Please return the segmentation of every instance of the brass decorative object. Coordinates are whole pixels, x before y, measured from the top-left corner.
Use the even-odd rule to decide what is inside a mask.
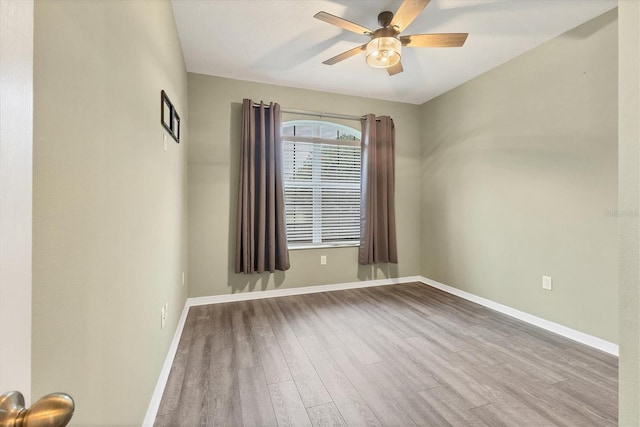
[[[41,398],[28,408],[25,408],[25,403],[23,395],[19,392],[13,391],[0,395],[0,427],[63,427],[67,425],[73,416],[75,405],[73,399],[68,395],[64,393],[55,393],[49,394]]]

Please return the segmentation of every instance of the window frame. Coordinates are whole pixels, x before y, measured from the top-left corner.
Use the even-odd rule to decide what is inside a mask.
[[[317,120],[288,120],[282,122],[282,133],[283,151],[284,149],[284,144],[297,142],[314,144],[313,150],[321,150],[321,144],[360,147],[361,145],[361,131],[343,124],[329,121]],[[322,202],[312,204],[313,217],[312,222],[312,242],[291,242],[287,235],[287,242],[289,250],[300,250],[326,248],[349,247],[357,247],[360,245],[361,231],[359,228],[357,240],[353,240],[338,242],[322,242],[322,224],[316,228],[315,221],[321,221]],[[293,125],[313,125],[312,136],[285,135],[284,128]],[[319,137],[320,127],[324,125],[335,128],[338,132],[336,139]],[[360,174],[358,189],[358,210],[361,210],[361,181],[362,163],[360,163]],[[313,168],[312,175],[319,174],[319,162],[312,162]],[[340,132],[358,138],[356,139],[338,139]],[[309,187],[318,190],[325,188],[331,188],[331,185],[327,186],[309,184]],[[285,193],[285,212],[287,204],[286,192],[288,181],[285,177],[284,181]],[[336,186],[336,188],[348,188],[348,186]],[[321,196],[315,193],[313,198]]]

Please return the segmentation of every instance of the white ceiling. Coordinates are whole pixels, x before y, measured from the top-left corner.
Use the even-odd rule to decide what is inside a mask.
[[[368,41],[368,37],[349,32],[313,18],[315,12],[324,11],[342,17],[373,30],[377,29],[377,14],[385,10],[396,12],[402,0],[277,0],[173,0],[173,8],[188,71],[203,74],[403,102],[420,104],[615,7],[618,0],[432,0],[422,13],[402,34],[449,32],[466,32],[470,35],[462,48],[404,48],[401,55],[405,72],[391,77],[382,69],[375,69],[366,65],[363,53],[332,66],[324,65],[322,61]]]

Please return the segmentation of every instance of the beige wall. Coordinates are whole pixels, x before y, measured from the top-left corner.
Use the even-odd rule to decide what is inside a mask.
[[[619,188],[619,208],[621,212],[628,212],[629,216],[621,217],[619,226],[620,238],[620,311],[619,315],[620,329],[619,391],[619,425],[624,426],[640,426],[640,295],[639,238],[638,213],[640,209],[639,197],[640,191],[640,55],[640,1],[620,1],[619,6]]]
[[[381,278],[418,275],[420,262],[419,177],[420,147],[418,107],[413,105],[234,80],[189,73],[189,87],[190,146],[189,159],[189,279],[191,296],[205,296],[267,289],[339,283]],[[357,261],[357,248],[343,248],[296,250],[290,252],[291,269],[283,273],[256,275],[234,274],[235,245],[234,240],[241,119],[241,103],[243,98],[277,102],[284,108],[300,109],[355,115],[370,113],[392,116],[396,125],[396,199],[399,264],[390,266],[359,267]],[[327,255],[327,266],[320,266],[320,255]],[[347,125],[359,127],[359,122],[342,122]],[[283,115],[284,120],[296,118],[289,115]]]
[[[186,297],[186,287],[181,287],[181,274],[186,264],[186,132],[180,145],[170,140],[167,153],[163,151],[160,118],[160,90],[165,90],[179,110],[186,131],[187,117],[187,89],[186,74],[170,1],[37,1],[35,7],[34,120],[33,355],[33,397],[60,390],[71,394],[77,403],[74,425],[141,425]],[[160,330],[160,307],[169,302],[169,321],[164,330]]]
[[[618,341],[617,140],[617,10],[613,10],[433,100],[422,106],[422,275],[543,318],[613,342]],[[541,275],[553,276],[554,288],[550,293],[541,288]]]

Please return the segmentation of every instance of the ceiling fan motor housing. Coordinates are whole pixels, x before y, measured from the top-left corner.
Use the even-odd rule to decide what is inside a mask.
[[[388,11],[382,11],[378,16],[378,22],[381,27],[385,28],[390,26],[392,20],[394,15],[392,12]]]

